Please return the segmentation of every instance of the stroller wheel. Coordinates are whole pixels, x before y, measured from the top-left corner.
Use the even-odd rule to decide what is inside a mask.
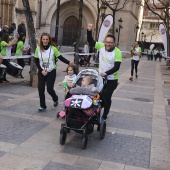
[[[56,118],[59,118],[60,117],[59,112],[58,112],[56,116]]]
[[[67,130],[64,128],[65,124],[61,124],[60,135],[60,144],[63,145],[64,145],[67,137]]]
[[[86,134],[86,136],[82,138],[82,140],[81,145],[82,149],[86,149],[88,140],[88,136]]]
[[[105,137],[106,131],[106,121],[103,119],[101,119],[100,128],[100,132],[99,130],[100,135],[100,139],[103,139]]]
[[[88,140],[87,130],[86,127],[83,131],[82,136],[82,140],[81,145],[82,149],[86,149]]]

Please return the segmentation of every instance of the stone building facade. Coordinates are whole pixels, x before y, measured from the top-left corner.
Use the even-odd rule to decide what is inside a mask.
[[[59,26],[58,35],[58,45],[71,45],[76,39],[78,29],[79,15],[79,6],[80,0],[61,0],[60,3]],[[140,9],[141,8],[134,3],[134,1],[129,1],[122,10],[116,12],[115,21],[115,28],[118,28],[118,18],[122,18],[123,22],[122,25],[123,27],[120,32],[120,37],[119,46],[122,50],[129,51],[129,50],[136,38],[137,33],[136,26],[141,24]],[[56,10],[57,4],[57,0],[29,0],[30,6],[33,13],[33,17],[34,23],[38,37],[40,36],[42,32],[48,32],[51,36],[55,36],[56,18],[57,13]],[[20,21],[25,18],[24,14],[24,10],[22,0],[0,0],[1,8],[4,12],[3,13],[1,9],[1,16],[3,18],[2,24],[9,24],[15,22],[17,25],[20,24]],[[86,40],[86,29],[88,23],[93,23],[95,27],[97,18],[98,13],[97,8],[97,0],[84,0],[83,13],[82,25],[81,38],[81,45],[82,47]],[[112,14],[112,12],[108,7],[105,14]],[[118,38],[118,33],[114,30],[116,39]],[[7,15],[9,15],[9,19],[5,19]],[[99,28],[101,23],[101,19],[100,17]],[[95,28],[93,33],[95,36]]]

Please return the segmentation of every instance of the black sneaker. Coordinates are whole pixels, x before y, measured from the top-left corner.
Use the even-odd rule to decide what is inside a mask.
[[[133,77],[130,77],[129,80],[132,81],[133,81]]]
[[[53,106],[56,107],[58,106],[58,101],[56,102],[54,102]]]
[[[136,80],[138,77],[138,75],[136,75]]]
[[[7,78],[3,79],[3,81],[8,82],[10,82],[6,79]]]
[[[36,111],[41,112],[45,112],[46,110],[46,109],[41,107]]]

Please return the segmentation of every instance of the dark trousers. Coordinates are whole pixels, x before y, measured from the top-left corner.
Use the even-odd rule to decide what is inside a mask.
[[[109,112],[111,105],[112,101],[111,100],[112,95],[114,91],[117,87],[118,83],[118,80],[107,80],[107,82],[104,86],[103,90],[101,94],[104,108],[104,112],[102,117],[105,118],[107,118],[107,116]]]
[[[56,69],[53,70],[47,74],[47,76],[42,75],[42,73],[38,72],[38,89],[40,101],[40,105],[41,107],[46,109],[47,105],[46,107],[45,96],[45,82],[47,85],[47,91],[51,96],[53,101],[56,102],[58,101],[58,97],[55,92],[54,87],[55,80],[56,76]]]
[[[25,63],[24,59],[17,59],[17,62],[23,69],[25,65]]]
[[[137,76],[138,69],[138,65],[139,61],[133,60],[131,60],[131,75],[133,78],[134,69],[135,67],[135,72]]]
[[[8,59],[4,59],[2,62],[2,64],[3,64],[8,68],[9,67],[9,63]],[[7,73],[5,71],[4,75],[3,80],[6,80],[6,75]]]

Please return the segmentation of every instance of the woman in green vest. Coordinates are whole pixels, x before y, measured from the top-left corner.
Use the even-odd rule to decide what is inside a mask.
[[[25,52],[29,49],[25,48],[24,47],[25,35],[23,34],[19,34],[18,36],[18,40],[16,49],[15,56],[22,56],[22,52]],[[19,58],[18,60],[17,58],[17,62],[23,69],[25,65],[25,62],[23,58]],[[24,78],[22,75],[21,73],[21,78]]]
[[[0,45],[1,53],[2,57],[7,56],[9,50],[10,52],[11,48],[10,47],[15,44],[16,44],[16,39],[15,39],[11,42],[9,44],[9,35],[8,34],[4,34],[0,43]],[[4,64],[7,68],[9,66],[9,62],[8,59],[3,59],[2,64]],[[6,72],[4,75],[3,81],[9,82],[6,78]]]

